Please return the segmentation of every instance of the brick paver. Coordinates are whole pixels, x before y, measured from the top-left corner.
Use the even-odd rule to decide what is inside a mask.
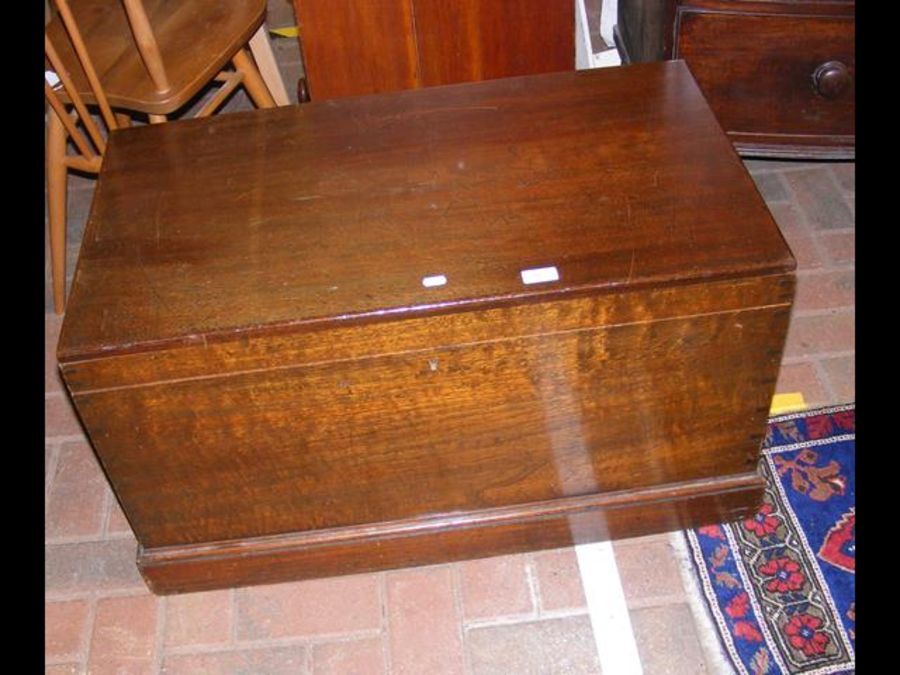
[[[769,210],[779,228],[787,240],[793,235],[805,235],[812,234],[811,228],[808,225],[802,212],[796,204],[792,202],[779,203],[773,202],[768,204]]]
[[[701,675],[710,671],[707,665],[706,658],[696,632],[693,616],[687,604],[672,604],[631,610],[631,621],[644,671],[648,675]]]
[[[834,231],[832,232],[824,232],[818,234],[818,243],[826,261],[836,265],[844,265],[854,263],[855,257],[855,232],[841,231]]]
[[[273,647],[220,652],[210,652],[170,655],[165,658],[161,672],[167,675],[305,675],[311,672],[308,665],[308,647],[304,645]]]
[[[111,495],[109,501],[109,512],[106,529],[108,535],[113,536],[131,532],[130,526],[116,499]]]
[[[61,392],[45,395],[45,427],[47,437],[69,437],[73,436],[80,437],[84,436],[82,428],[78,419],[67,396]]]
[[[844,194],[827,165],[822,165],[807,169],[799,170],[785,171],[783,175],[799,206],[805,212],[808,222],[817,230],[846,228],[853,220],[853,214]]]
[[[670,602],[675,598],[683,598],[684,590],[673,555],[671,548],[665,540],[657,537],[641,537],[614,543],[616,559],[626,600],[631,607]]]
[[[378,576],[374,574],[312,580],[240,589],[236,591],[237,623],[236,633],[239,640],[253,640],[271,638],[325,636],[364,631],[379,631],[382,624],[382,616]]]
[[[855,193],[855,163],[849,162],[840,162],[829,165],[829,167],[838,182],[844,190],[850,193]]]
[[[811,407],[822,406],[833,402],[829,394],[828,389],[821,376],[816,361],[805,361],[787,364],[782,365],[776,386],[776,393],[802,393],[806,404]]]
[[[385,672],[384,641],[379,637],[317,644],[312,648],[311,674],[316,675],[342,675],[352,673],[356,675],[380,675]]]
[[[853,307],[855,303],[855,270],[851,268],[821,271],[817,270],[803,270],[798,274],[795,305],[795,311],[801,312],[805,310],[821,310]]]
[[[824,359],[820,362],[836,402],[848,403],[855,401],[855,358],[851,355]]]
[[[140,673],[153,673],[157,671],[155,663],[158,607],[162,600],[150,595],[106,598],[98,601],[90,649],[89,669],[92,674],[129,675]]]
[[[135,566],[136,544],[132,538],[112,541],[102,541],[49,545],[45,546],[45,592],[51,599],[98,592],[107,593],[147,590]]]
[[[805,230],[797,228],[785,230],[784,235],[787,242],[793,253],[798,265],[802,269],[807,270],[816,269],[822,267],[824,263],[824,257],[820,249],[820,240],[813,234]]]
[[[48,662],[58,662],[71,661],[80,659],[84,651],[89,627],[90,613],[91,607],[89,602],[84,600],[49,602],[45,604],[45,657]]]
[[[798,312],[792,319],[789,329],[784,355],[786,359],[806,358],[838,352],[850,353],[855,349],[855,315],[854,311],[832,310],[812,315],[802,315]]]
[[[448,675],[465,672],[460,618],[450,566],[437,566],[391,572],[387,577],[387,614],[389,622],[392,672],[401,675],[418,675],[422,673]]]
[[[232,607],[233,603],[233,590],[222,590],[172,596],[166,601],[165,646],[207,645],[226,644],[230,642],[233,631]]]
[[[789,194],[781,177],[778,173],[765,172],[767,173],[758,173],[754,175],[754,180],[761,194],[767,203],[772,203],[786,201],[789,199]]]
[[[595,647],[589,617],[584,615],[537,621],[468,629],[466,639],[470,654],[471,667],[473,675],[508,675],[512,673],[565,673],[569,675],[592,675],[600,672],[600,666]]]
[[[62,391],[62,384],[57,365],[57,361],[55,353],[59,337],[59,333],[62,321],[61,318],[53,314],[47,314],[45,322],[45,393],[57,393]]]
[[[56,467],[59,448],[57,443],[49,442],[45,442],[45,461],[44,465],[45,477],[45,495],[49,500],[49,494],[56,471]]]
[[[81,536],[100,536],[106,511],[107,487],[105,478],[89,445],[84,442],[69,442],[61,446],[50,488],[45,524],[45,532],[48,539]]]
[[[466,620],[529,613],[534,610],[531,591],[528,579],[527,562],[525,556],[501,556],[464,562],[459,565],[464,610],[463,615]]]
[[[587,607],[576,556],[573,548],[536,552],[532,556],[542,612],[581,609]]]

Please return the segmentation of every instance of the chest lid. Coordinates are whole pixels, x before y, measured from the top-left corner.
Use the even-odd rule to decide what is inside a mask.
[[[626,288],[792,271],[795,261],[750,178],[682,61],[514,78],[331,101],[129,129],[112,133],[84,237],[58,351],[62,361],[276,331],[301,331],[341,324],[456,311],[584,293],[612,292]]]

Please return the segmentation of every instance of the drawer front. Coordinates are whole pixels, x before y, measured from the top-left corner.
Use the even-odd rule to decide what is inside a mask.
[[[724,12],[699,12],[683,7],[676,20],[677,37],[673,58],[685,59],[723,128],[739,144],[744,143],[840,146],[853,145],[855,85],[854,17],[815,17],[795,15],[752,15]]]

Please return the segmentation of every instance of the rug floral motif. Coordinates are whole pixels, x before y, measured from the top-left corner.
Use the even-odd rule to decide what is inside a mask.
[[[706,526],[686,533],[703,591],[725,648],[737,672],[743,675],[853,673],[855,667],[855,405],[848,405],[771,418],[762,449],[761,471],[768,482],[762,506],[754,516],[734,523]]]

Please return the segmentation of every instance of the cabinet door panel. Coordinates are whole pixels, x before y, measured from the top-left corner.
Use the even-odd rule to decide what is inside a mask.
[[[412,0],[293,0],[299,25],[306,77],[311,99],[318,100],[415,88],[418,84],[416,73],[416,50],[413,29]]]
[[[574,69],[574,3],[570,0],[415,0],[415,28],[418,42],[420,81],[423,86],[427,86]]]

